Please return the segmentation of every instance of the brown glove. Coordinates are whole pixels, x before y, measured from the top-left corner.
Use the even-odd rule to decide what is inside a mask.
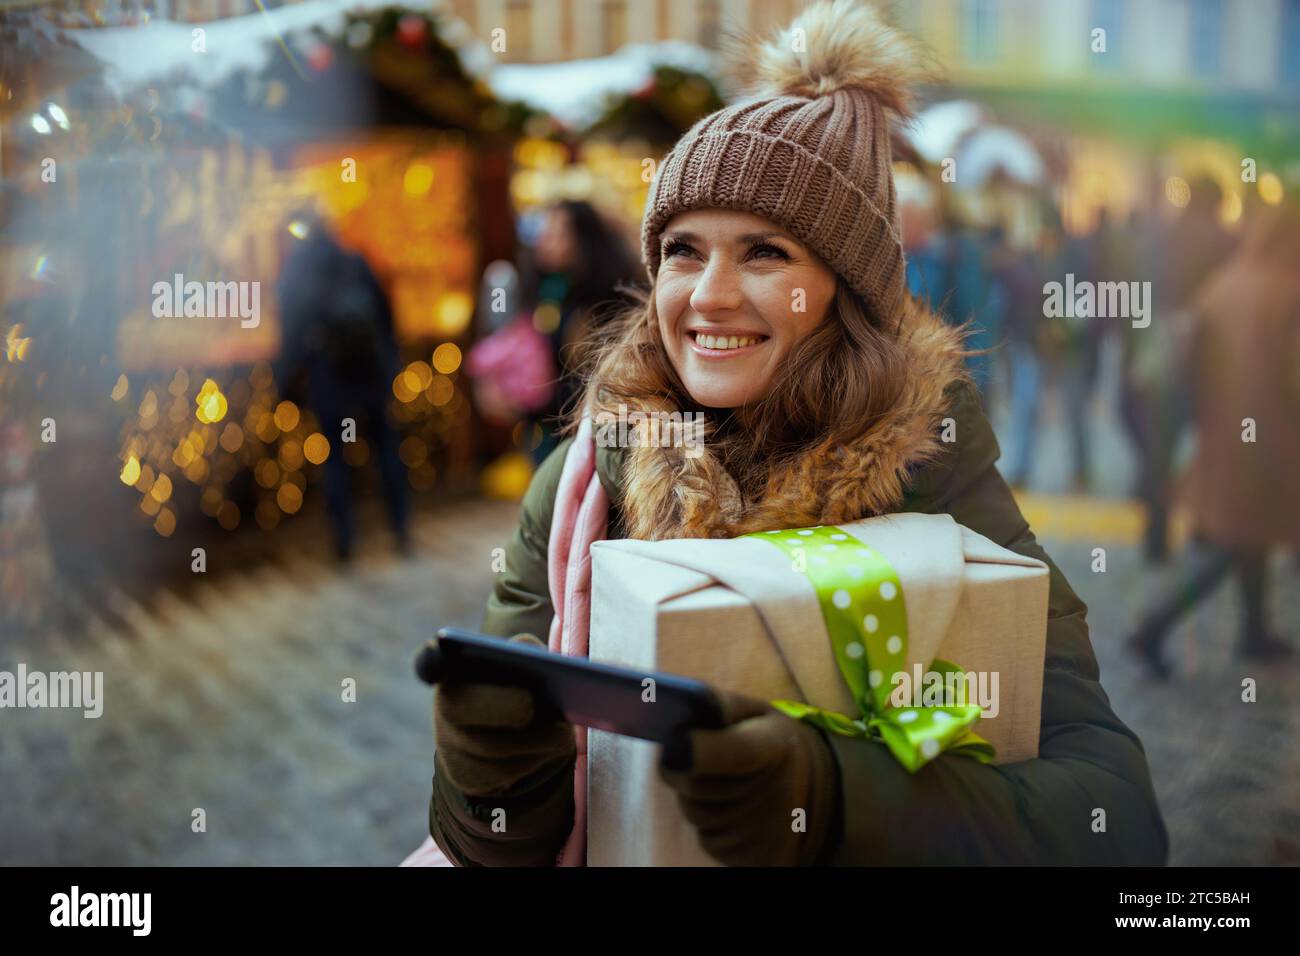
[[[764,701],[719,690],[726,727],[720,730],[693,730],[687,735],[690,770],[668,769],[661,760],[660,777],[675,790],[684,815],[695,826],[702,848],[721,863],[737,866],[776,865],[812,865],[822,861],[838,829],[839,799],[838,769],[832,749],[820,730],[782,714]]]
[[[430,811],[430,833],[450,858],[464,865],[546,865],[552,863],[574,823],[573,776],[576,748],[573,724],[535,717],[535,696],[528,690],[477,683],[441,683],[434,694],[435,770]],[[510,640],[544,646],[535,636],[521,633]]]

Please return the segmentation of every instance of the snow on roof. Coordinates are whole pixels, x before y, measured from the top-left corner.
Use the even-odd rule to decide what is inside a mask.
[[[933,163],[939,163],[942,159],[954,156],[961,138],[987,121],[987,111],[981,106],[971,101],[953,100],[936,103],[920,111],[903,132],[924,159]]]
[[[670,66],[711,76],[716,68],[716,56],[703,48],[678,40],[659,43],[626,45],[611,55],[596,58],[538,64],[499,64],[487,76],[488,84],[499,99],[518,100],[548,113],[572,127],[587,126],[599,117],[610,95],[628,93],[641,88],[653,77],[655,66]]]
[[[64,30],[67,36],[107,64],[106,81],[120,93],[153,84],[179,73],[200,86],[215,87],[240,70],[260,71],[273,56],[284,55],[274,40],[317,26],[334,36],[342,30],[347,12],[361,12],[400,4],[392,0],[307,0],[301,3],[243,16],[201,23],[154,20],[140,26]],[[441,37],[457,49],[468,71],[482,75],[491,64],[492,56],[461,20],[447,17],[443,9]],[[193,31],[203,28],[205,52],[193,51]]]

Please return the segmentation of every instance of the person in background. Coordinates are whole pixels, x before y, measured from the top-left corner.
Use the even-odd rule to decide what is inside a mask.
[[[606,318],[606,306],[620,305],[620,288],[643,281],[643,273],[617,228],[606,220],[590,203],[580,200],[564,200],[546,209],[532,253],[536,276],[534,325],[549,338],[560,380],[551,405],[537,414],[545,436],[533,453],[536,463],[544,460],[557,443],[555,420],[577,394],[580,385],[576,371],[581,361],[581,344]]]
[[[355,531],[348,466],[341,449],[343,420],[349,418],[356,422],[357,434],[369,437],[380,473],[384,497],[400,551],[406,555],[410,550],[407,492],[396,432],[388,417],[387,405],[400,363],[389,300],[363,257],[343,250],[320,217],[309,211],[294,216],[291,226],[302,239],[289,255],[276,290],[282,318],[282,352],[273,369],[278,386],[285,391],[301,371],[307,374],[307,402],[331,445],[324,467],[327,508],[334,527],[336,550],[340,560],[347,561],[353,554]]]
[[[1173,361],[1173,356],[1186,350],[1176,341],[1188,324],[1184,314],[1196,289],[1213,268],[1227,260],[1234,241],[1217,221],[1223,195],[1218,183],[1207,177],[1192,182],[1189,202],[1180,217],[1163,229],[1155,229],[1152,247],[1159,250],[1152,265],[1154,312],[1149,328],[1132,330],[1123,336],[1121,411],[1139,459],[1138,495],[1148,510],[1144,546],[1146,560],[1160,562],[1167,558],[1170,477],[1178,435],[1188,421],[1188,398],[1183,373]]]
[[[1052,377],[1058,384],[1062,408],[1072,447],[1071,491],[1081,492],[1088,488],[1090,469],[1089,409],[1096,386],[1100,366],[1101,344],[1105,329],[1115,324],[1099,315],[1090,318],[1057,320],[1050,326],[1057,334],[1050,356]],[[1106,274],[1103,256],[1104,237],[1109,230],[1109,214],[1103,208],[1096,229],[1082,236],[1064,236],[1059,280],[1063,281],[1065,274],[1073,274],[1077,281],[1105,282],[1115,277]]]
[[[948,235],[934,185],[918,176],[913,176],[901,181],[898,190],[898,203],[906,263],[906,275],[909,292],[915,297],[926,302],[933,308],[943,309],[950,285]]]
[[[1007,481],[1013,487],[1024,487],[1029,479],[1036,442],[1042,374],[1039,352],[1041,338],[1044,332],[1043,293],[1044,274],[1049,274],[1054,266],[1056,231],[1045,227],[1038,236],[1041,259],[1030,253],[1019,253],[1003,241],[994,253],[990,268],[997,282],[1005,291],[1006,300],[1005,343],[1010,370],[1010,425],[1014,455],[1007,470]]]
[[[1300,292],[1300,208],[1293,203],[1284,209],[1262,211],[1236,255],[1211,276],[1194,302],[1190,362],[1198,446],[1187,477],[1186,492],[1195,532],[1192,549],[1171,590],[1152,604],[1127,646],[1144,661],[1153,677],[1167,678],[1171,671],[1161,655],[1163,641],[1176,622],[1231,572],[1240,586],[1243,619],[1237,652],[1247,659],[1268,660],[1293,656],[1295,650],[1270,632],[1267,616],[1267,566],[1270,549],[1300,544],[1300,500],[1294,493],[1294,477],[1300,473]]]
[[[507,260],[497,260],[487,264],[480,283],[480,292],[476,312],[479,328],[477,338],[485,338],[509,324],[520,312],[520,278],[519,271],[515,264]]]
[[[1000,246],[1004,232],[1002,225],[984,226],[960,225],[953,236],[950,255],[949,277],[952,284],[947,312],[954,324],[971,323],[971,334],[967,340],[971,353],[966,363],[987,409],[992,375],[992,350],[1001,338],[1005,307],[1004,291],[990,268],[990,259],[994,250]]]
[[[520,307],[518,270],[511,262],[498,261],[489,265],[484,274],[480,299],[480,327],[488,333],[478,338],[466,356],[464,369],[472,384],[474,403],[486,426],[514,431],[536,412],[551,407],[557,384],[557,373],[550,339],[537,330],[532,309]],[[512,450],[507,455],[519,454]]]

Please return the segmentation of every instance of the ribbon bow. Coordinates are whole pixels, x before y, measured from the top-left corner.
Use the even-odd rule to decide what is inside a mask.
[[[943,706],[891,706],[890,697],[895,674],[904,669],[908,644],[907,617],[901,583],[893,567],[880,553],[836,526],[816,526],[809,528],[757,532],[741,535],[771,542],[791,557],[795,570],[805,572],[816,592],[839,669],[861,712],[856,719],[795,700],[772,700],[771,704],[785,714],[837,734],[881,741],[909,772],[914,772],[944,751],[967,756],[988,764],[996,754],[994,746],[971,729],[981,715],[981,707],[965,700],[965,681],[957,681],[958,699]],[[936,658],[929,669],[940,674],[961,673],[959,666]]]

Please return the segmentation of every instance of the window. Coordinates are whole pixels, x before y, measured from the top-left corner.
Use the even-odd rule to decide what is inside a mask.
[[[627,5],[625,0],[605,0],[603,7],[603,52],[612,53],[626,44],[628,39]]]
[[[698,23],[698,41],[700,45],[708,49],[716,49],[719,39],[719,0],[701,0],[697,9]]]
[[[997,57],[997,33],[996,6],[994,0],[964,0],[962,12],[962,49],[965,60],[970,63],[985,64],[992,62]]]
[[[531,27],[532,27],[531,4],[525,0],[509,0],[505,10],[506,48],[508,60],[516,62],[525,60],[529,57],[532,44]]]
[[[1278,64],[1281,84],[1289,87],[1300,87],[1300,0],[1284,0],[1280,11]]]
[[[1223,0],[1191,0],[1190,17],[1190,74],[1197,78],[1211,78],[1220,76],[1222,66],[1221,62],[1222,36],[1224,25]]]
[[[1091,10],[1091,21],[1089,25],[1089,54],[1094,68],[1100,72],[1113,72],[1119,70],[1122,65],[1124,52],[1123,35],[1123,0],[1093,0]],[[1094,48],[1092,34],[1097,28],[1105,31],[1105,52],[1092,52]]]

